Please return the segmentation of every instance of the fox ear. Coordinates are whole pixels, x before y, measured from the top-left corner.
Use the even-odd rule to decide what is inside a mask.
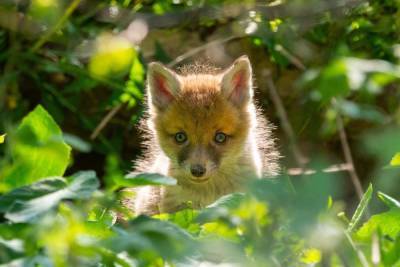
[[[156,107],[160,109],[166,108],[171,101],[177,96],[180,90],[180,84],[178,75],[160,63],[154,62],[149,64],[148,69],[147,77],[148,87],[148,93],[152,104]]]
[[[250,62],[247,56],[242,56],[235,61],[222,75],[221,88],[222,93],[231,101],[237,106],[241,107],[247,103],[251,97],[252,87],[252,71]]]

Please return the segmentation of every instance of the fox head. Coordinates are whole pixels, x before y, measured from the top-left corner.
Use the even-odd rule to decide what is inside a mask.
[[[180,75],[159,63],[150,63],[148,70],[147,85],[148,102],[150,113],[150,127],[154,132],[162,150],[170,160],[170,173],[182,183],[203,184],[215,179],[225,171],[225,167],[236,163],[247,140],[252,117],[247,106],[252,102],[252,71],[250,63],[246,56],[241,56],[232,65],[222,72],[215,74],[196,73],[185,75]]]

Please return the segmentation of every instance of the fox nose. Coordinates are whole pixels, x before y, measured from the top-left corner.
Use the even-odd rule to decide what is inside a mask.
[[[204,166],[197,164],[196,165],[192,165],[190,171],[191,169],[191,174],[196,177],[200,177],[204,175],[206,171],[206,168]]]

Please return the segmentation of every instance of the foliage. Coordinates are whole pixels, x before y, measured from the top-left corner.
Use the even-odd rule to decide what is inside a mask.
[[[400,2],[395,0],[331,1],[300,0],[292,1],[121,1],[5,0],[0,5],[0,263],[6,266],[392,266],[400,267],[400,192],[399,188],[400,118],[399,62],[400,54]],[[282,166],[296,167],[293,145],[297,144],[307,155],[304,165],[312,171],[291,177],[285,167],[280,177],[251,181],[244,192],[227,195],[201,210],[187,209],[174,213],[150,217],[133,215],[120,204],[119,188],[146,186],[172,186],[177,182],[172,178],[150,173],[124,176],[131,170],[131,160],[140,156],[141,148],[136,127],[143,113],[146,64],[154,59],[175,66],[207,57],[215,64],[224,66],[241,54],[249,54],[258,86],[256,96],[271,121],[278,125],[277,135],[284,157]],[[347,135],[356,170],[367,188],[362,199],[357,200],[346,173],[326,172],[327,167],[342,161],[342,129]],[[278,87],[283,107],[277,107],[275,113],[269,99],[270,81]],[[282,130],[292,124],[294,137]],[[282,121],[281,109],[288,114],[289,122]]]
[[[386,194],[379,193],[380,198],[391,210],[371,216],[360,229],[355,228],[365,213],[373,192],[371,185],[366,192],[350,222],[340,221],[336,215],[340,206],[328,204],[328,199],[339,197],[334,176],[321,173],[302,178],[301,182],[292,183],[290,177],[257,180],[251,183],[246,193],[235,193],[223,197],[208,207],[199,211],[188,208],[173,214],[161,214],[151,218],[143,216],[133,217],[124,222],[116,223],[116,212],[123,212],[114,194],[99,192],[99,181],[93,171],[82,171],[67,178],[57,177],[45,177],[21,187],[16,187],[0,197],[0,212],[3,218],[0,227],[1,245],[0,262],[33,266],[107,265],[114,266],[161,266],[168,263],[178,266],[192,266],[201,262],[225,262],[247,266],[274,266],[278,264],[290,266],[318,265],[324,262],[333,266],[343,266],[348,260],[358,267],[361,261],[357,257],[359,251],[344,251],[349,245],[346,236],[356,242],[360,250],[368,244],[374,244],[374,235],[378,238],[382,266],[394,266],[400,262],[398,251],[400,234],[399,224],[400,216],[399,202]],[[117,186],[170,185],[174,179],[154,174],[141,174],[134,177],[119,178]],[[25,126],[32,117],[44,122],[50,116],[43,108],[36,108],[20,123]],[[58,129],[52,122],[45,129],[42,123],[31,124],[32,132]],[[27,140],[15,135],[14,147],[31,139],[31,135],[24,135]],[[37,165],[35,172],[45,174],[49,168],[45,165]],[[30,165],[29,161],[21,162],[14,163]],[[360,253],[369,254],[367,248]],[[343,261],[343,254],[350,258]]]

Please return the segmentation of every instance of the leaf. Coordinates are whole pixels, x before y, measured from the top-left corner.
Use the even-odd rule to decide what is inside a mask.
[[[400,234],[400,208],[393,208],[387,212],[381,213],[373,216],[356,232],[356,237],[361,240],[369,240],[374,232],[379,228],[383,235],[387,235],[394,239],[398,235]]]
[[[363,214],[367,208],[369,202],[371,198],[373,190],[372,184],[370,184],[367,190],[364,194],[348,226],[347,231],[348,232],[352,232],[359,222]]]
[[[75,174],[67,179],[56,177],[46,179],[31,185],[16,189],[0,197],[0,212],[4,213],[4,217],[13,222],[28,222],[57,206],[59,202],[65,199],[82,199],[89,198],[94,191],[99,187],[99,182],[94,172],[92,171],[83,171]]]
[[[4,143],[6,135],[7,134],[2,134],[4,135],[0,135],[0,144]]]
[[[79,137],[71,134],[64,133],[63,137],[66,143],[69,145],[74,149],[81,152],[87,153],[91,151],[91,144],[83,140]]]
[[[400,152],[398,153],[396,153],[393,157],[390,162],[390,166],[400,167]]]
[[[185,257],[194,252],[194,248],[195,242],[190,234],[185,231],[174,224],[164,221],[154,219],[144,216],[140,216],[128,222],[127,226],[123,229],[115,227],[114,229],[118,234],[118,235],[105,241],[105,246],[111,250],[119,253],[120,252],[125,251],[130,255],[134,257],[140,254],[146,253],[153,258],[158,255],[166,259]]]
[[[320,75],[318,89],[323,101],[330,101],[334,97],[341,96],[345,96],[349,93],[349,89],[348,80],[346,74],[347,71],[345,63],[341,60],[336,60],[325,68],[322,71]]]
[[[222,197],[217,200],[213,203],[201,211],[196,220],[200,223],[203,223],[216,220],[217,219],[225,218],[225,219],[230,217],[230,210],[238,207],[245,197],[245,194],[241,193],[234,193]]]
[[[11,146],[11,155],[14,162],[0,171],[0,192],[8,191],[18,187],[32,183],[46,177],[57,176],[63,176],[69,162],[70,152],[71,148],[63,142],[62,132],[51,116],[42,106],[39,105],[23,119],[16,132],[15,138],[13,138]]]
[[[304,250],[300,259],[300,261],[306,264],[315,264],[320,262],[322,258],[322,254],[321,251],[315,248],[310,248],[312,249],[308,249]]]
[[[23,257],[25,252],[24,249],[23,245],[23,241],[18,239],[6,240],[0,238],[0,264],[8,263],[9,262],[15,259],[17,259]]]
[[[385,115],[372,105],[359,104],[355,102],[350,101],[341,99],[337,101],[336,106],[341,113],[351,118],[356,119],[362,119],[368,121],[379,123],[383,123],[387,120],[386,119]]]
[[[131,187],[149,185],[176,185],[177,182],[176,179],[156,173],[141,173],[139,174],[131,175],[127,175],[124,179],[118,180],[117,183],[121,186]]]
[[[389,196],[382,192],[378,192],[378,196],[388,207],[393,208],[400,208],[400,202],[393,198]]]

